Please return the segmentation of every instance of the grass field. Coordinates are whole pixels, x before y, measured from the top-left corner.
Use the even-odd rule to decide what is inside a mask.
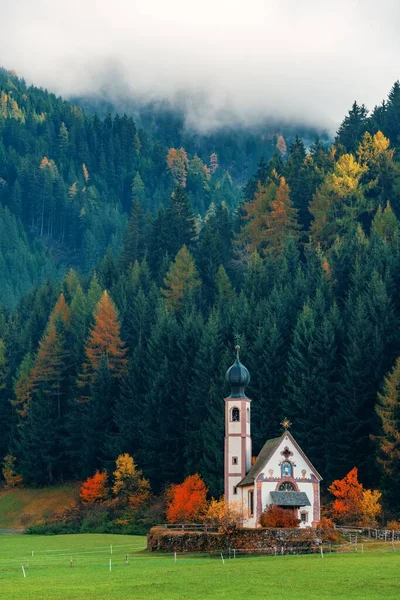
[[[68,485],[56,486],[48,488],[33,489],[29,488],[22,488],[0,489],[0,528],[11,529],[24,529],[30,525],[42,522],[44,518],[48,517],[70,506],[78,498],[78,485]]]
[[[228,560],[223,564],[221,558],[203,558],[178,555],[176,564],[172,555],[158,555],[145,553],[145,537],[84,534],[52,537],[42,536],[0,535],[0,598],[5,600],[26,599],[100,600],[107,599],[163,600],[244,599],[260,600],[367,599],[400,599],[400,551],[390,551],[390,546],[358,553],[302,556],[287,556],[245,557]],[[26,578],[23,577],[22,565],[26,566]],[[129,564],[124,563],[129,552]],[[112,571],[108,571],[110,557]]]

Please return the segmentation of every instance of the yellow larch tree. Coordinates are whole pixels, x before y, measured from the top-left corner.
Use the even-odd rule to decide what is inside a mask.
[[[185,244],[179,251],[174,261],[171,265],[164,279],[164,287],[160,290],[165,299],[165,303],[167,308],[174,311],[178,311],[182,306],[185,297],[196,290],[200,285],[200,280],[193,258]]]

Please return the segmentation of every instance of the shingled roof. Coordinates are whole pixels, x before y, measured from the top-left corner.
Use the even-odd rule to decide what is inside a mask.
[[[237,485],[237,487],[242,486],[253,485],[256,478],[272,456],[282,440],[286,436],[290,439],[297,449],[301,453],[313,472],[314,472],[317,479],[321,480],[322,478],[316,469],[315,469],[289,431],[284,431],[280,437],[267,440],[260,452],[254,464],[246,475]]]
[[[312,506],[305,492],[289,491],[272,491],[270,493],[273,503],[278,506],[294,506],[298,507],[307,506]]]
[[[283,436],[271,439],[266,442],[260,452],[256,460],[247,474],[236,486],[244,486],[253,484],[255,479],[259,473],[271,457],[278,446]]]

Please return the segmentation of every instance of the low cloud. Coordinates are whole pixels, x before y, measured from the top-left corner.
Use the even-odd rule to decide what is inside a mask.
[[[396,0],[382,0],[378,3],[370,0],[204,0],[198,3],[187,0],[69,0],[65,2],[58,0],[3,0],[0,28],[0,64],[6,68],[15,70],[30,83],[48,88],[66,97],[100,93],[115,99],[132,95],[141,100],[162,99],[186,105],[188,124],[203,129],[222,125],[234,118],[245,124],[253,124],[266,118],[281,119],[335,129],[355,99],[366,104],[371,109],[385,97],[394,81],[400,76],[398,62],[400,46],[400,3]]]

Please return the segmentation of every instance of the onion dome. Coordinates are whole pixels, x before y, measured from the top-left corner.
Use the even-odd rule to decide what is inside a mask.
[[[250,375],[248,370],[240,361],[239,356],[240,346],[236,346],[236,359],[233,365],[227,370],[226,375],[226,381],[230,384],[231,388],[231,392],[230,397],[235,398],[246,397],[245,391],[245,387],[249,384],[250,380]]]

